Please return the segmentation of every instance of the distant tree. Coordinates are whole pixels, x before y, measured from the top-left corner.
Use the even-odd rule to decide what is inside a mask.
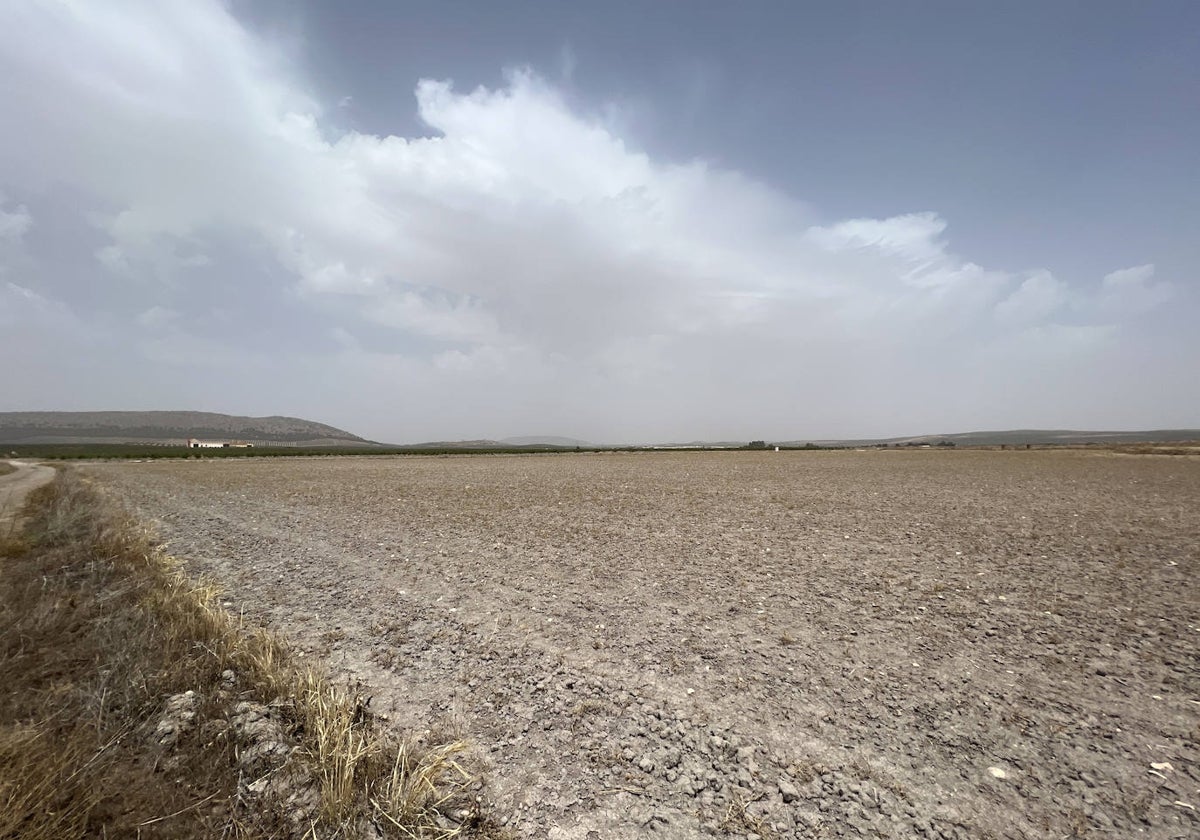
[[[746,448],[753,449],[766,449],[768,444],[763,440],[756,440],[750,442]]]

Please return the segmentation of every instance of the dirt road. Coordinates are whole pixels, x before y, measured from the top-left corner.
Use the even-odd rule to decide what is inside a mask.
[[[20,527],[19,514],[26,498],[30,492],[53,478],[54,472],[53,468],[15,460],[3,461],[13,467],[16,471],[0,476],[0,538],[15,534]]]
[[[492,778],[491,796],[524,836],[561,838],[660,837],[1193,837],[1200,833],[1200,589],[1200,458],[1036,452],[751,453],[221,461],[100,465],[90,468],[158,525],[172,552],[227,584],[229,607],[276,628],[375,693],[374,707],[405,727],[454,727],[476,742]]]

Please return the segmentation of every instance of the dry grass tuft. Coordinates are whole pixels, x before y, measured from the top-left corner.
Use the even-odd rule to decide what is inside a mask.
[[[92,733],[79,731],[53,732],[51,728],[31,724],[0,727],[0,813],[0,837],[50,838],[80,836],[85,833],[90,815],[100,800],[99,790],[90,784],[86,769],[98,756],[91,753]]]
[[[280,640],[260,630],[248,630],[220,607],[215,586],[185,577],[175,562],[158,551],[145,531],[78,476],[67,472],[31,496],[26,534],[5,542],[4,574],[0,576],[0,784],[0,837],[36,840],[94,836],[279,838],[406,837],[503,837],[485,813],[480,780],[459,762],[467,745],[459,741],[430,744],[399,737],[379,725],[356,690],[334,686],[318,670],[297,663]],[[248,708],[270,723],[277,742],[250,741],[236,718]],[[172,708],[188,708],[187,715],[172,720]]]
[[[749,808],[752,803],[739,796],[734,796],[727,806],[723,816],[717,825],[728,834],[753,834],[765,840],[771,840],[776,836],[773,827],[760,816],[751,814]]]

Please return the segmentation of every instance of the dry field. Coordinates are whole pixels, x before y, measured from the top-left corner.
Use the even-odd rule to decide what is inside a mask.
[[[554,838],[683,837],[1197,837],[1200,825],[1200,458],[1063,452],[875,451],[223,460],[92,465],[87,468],[128,500],[191,569],[224,582],[229,608],[276,629],[374,694],[373,708],[402,727],[456,729],[476,743],[496,809],[521,836]]]

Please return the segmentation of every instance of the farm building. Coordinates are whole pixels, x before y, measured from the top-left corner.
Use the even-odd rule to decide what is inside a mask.
[[[189,438],[187,441],[187,448],[249,448],[254,447],[252,443],[241,441],[199,440],[201,439]]]

